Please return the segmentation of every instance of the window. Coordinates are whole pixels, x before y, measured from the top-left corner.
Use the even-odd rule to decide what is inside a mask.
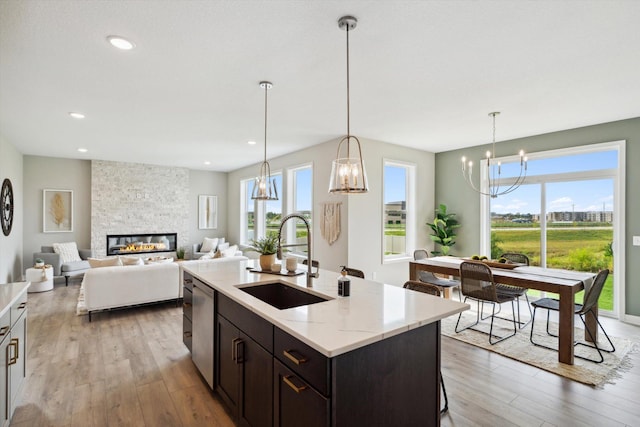
[[[618,142],[531,154],[528,168],[530,173],[524,184],[512,193],[488,201],[489,220],[483,219],[483,224],[488,224],[490,237],[484,233],[483,246],[493,259],[503,252],[521,252],[528,256],[532,265],[595,272],[605,267],[611,271],[599,303],[599,308],[615,314],[622,297],[622,269],[620,264],[622,248],[620,227],[623,209],[621,204],[624,199],[620,185],[621,169],[624,164],[624,142]],[[576,300],[582,303],[582,292]]]
[[[282,173],[271,174],[276,183],[276,188],[279,195],[279,200],[275,201],[260,201],[252,200],[251,197],[255,182],[254,178],[241,181],[241,244],[250,245],[252,240],[265,236],[269,232],[273,232],[277,233],[282,214]]]
[[[390,160],[384,160],[383,175],[383,203],[382,222],[383,226],[382,235],[382,248],[383,262],[408,258],[415,245],[415,182],[416,168],[414,164]]]
[[[312,227],[313,185],[313,168],[311,163],[288,169],[288,175],[287,184],[288,190],[287,194],[288,206],[287,212],[290,213],[296,212],[301,214],[309,223]],[[286,242],[291,243],[306,244],[307,232],[302,221],[291,221],[287,225],[286,235],[287,237]],[[291,248],[291,252],[299,254],[306,254],[306,246]]]

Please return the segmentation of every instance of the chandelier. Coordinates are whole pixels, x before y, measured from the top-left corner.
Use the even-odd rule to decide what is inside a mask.
[[[275,178],[271,178],[271,171],[269,163],[267,161],[267,91],[273,87],[272,82],[263,81],[258,85],[265,90],[264,125],[264,131],[265,135],[264,140],[264,160],[261,166],[259,175],[256,177],[251,198],[253,200],[278,200]]]
[[[486,152],[486,179],[488,183],[488,190],[478,189],[474,184],[472,179],[473,161],[467,161],[466,157],[462,156],[462,173],[465,180],[473,190],[483,195],[487,195],[493,198],[513,192],[523,183],[526,177],[527,169],[527,158],[524,151],[520,150],[519,155],[520,169],[519,174],[511,184],[503,184],[501,187],[501,162],[496,160],[495,153],[496,116],[501,112],[493,112],[489,114],[493,121],[493,141],[492,150]]]
[[[339,19],[338,24],[339,28],[346,30],[346,49],[347,57],[346,62],[347,80],[347,135],[342,138],[339,143],[336,158],[332,163],[332,168],[330,178],[329,192],[339,194],[360,193],[364,193],[368,192],[368,183],[361,150],[361,144],[357,137],[350,134],[350,96],[349,73],[349,32],[355,28],[357,24],[357,19],[351,16],[345,16]],[[340,153],[344,149],[346,156]]]

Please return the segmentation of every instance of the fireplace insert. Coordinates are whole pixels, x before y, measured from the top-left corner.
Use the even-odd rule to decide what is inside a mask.
[[[107,235],[107,255],[122,255],[163,252],[174,252],[177,248],[177,233],[155,233],[153,234],[131,234]]]

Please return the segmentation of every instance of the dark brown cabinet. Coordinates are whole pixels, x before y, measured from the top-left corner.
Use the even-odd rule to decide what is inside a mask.
[[[263,333],[255,338],[267,342],[272,341],[272,326],[260,318],[252,318],[252,313],[223,296],[219,296],[219,311],[216,322],[216,351],[216,390],[222,397],[236,419],[238,425],[258,427],[265,426],[272,426],[273,396],[272,384],[273,360],[272,354],[264,348],[260,344],[230,320],[234,320],[249,329],[263,329]],[[226,318],[220,313],[226,313],[231,319]]]
[[[213,335],[214,390],[220,395],[239,426],[268,427],[304,427],[379,426],[399,425],[406,426],[440,426],[440,321],[412,329],[332,357],[328,357],[228,297],[222,292],[214,291],[213,325],[207,321],[199,321],[195,314],[190,318],[185,304],[185,329],[212,328],[208,336]],[[199,287],[201,282],[185,273],[185,301],[187,301],[187,278],[191,279]]]
[[[311,427],[330,427],[330,400],[322,395],[301,378],[276,359],[274,359],[274,375],[273,379],[274,389],[274,426],[281,427],[296,427],[300,426]]]

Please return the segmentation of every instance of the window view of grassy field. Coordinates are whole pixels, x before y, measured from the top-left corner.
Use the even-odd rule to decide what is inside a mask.
[[[613,228],[611,224],[588,222],[584,223],[577,222],[569,224],[551,224],[547,230],[547,263],[545,267],[596,272],[606,267],[611,271],[599,301],[599,307],[604,310],[613,310],[613,259],[611,249],[611,243],[613,239]],[[494,222],[492,226],[492,258],[497,258],[502,252],[517,252],[526,254],[529,258],[532,265],[540,265],[540,225],[535,223],[521,224]],[[582,302],[582,292],[576,296],[576,302]],[[530,291],[533,296],[536,291]]]

